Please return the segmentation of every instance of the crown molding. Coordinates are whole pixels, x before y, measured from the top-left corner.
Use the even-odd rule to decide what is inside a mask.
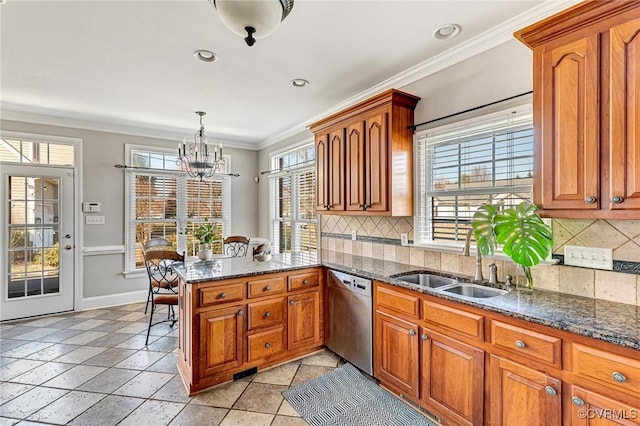
[[[549,0],[512,18],[500,25],[492,28],[468,40],[399,73],[349,98],[328,110],[309,119],[302,123],[279,134],[258,143],[258,149],[263,149],[303,132],[307,126],[328,116],[336,113],[383,91],[392,88],[401,89],[406,86],[502,44],[515,39],[513,33],[525,27],[541,20],[581,2],[582,0]]]
[[[180,141],[184,138],[193,134],[194,129],[181,129],[165,127],[148,128],[121,123],[99,121],[87,116],[87,119],[36,112],[36,108],[30,107],[26,108],[22,105],[8,103],[4,102],[0,111],[1,120],[24,122],[34,124],[45,125],[119,134],[173,141]],[[214,136],[216,143],[221,142],[225,147],[249,150],[258,150],[256,143],[227,140]]]

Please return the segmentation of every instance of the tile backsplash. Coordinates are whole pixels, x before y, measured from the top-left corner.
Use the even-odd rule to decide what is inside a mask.
[[[472,276],[475,270],[475,257],[463,255],[454,251],[443,251],[400,245],[400,233],[407,233],[411,242],[413,238],[413,217],[403,217],[341,216],[325,215],[321,216],[321,248],[328,251],[329,258],[335,253],[350,254],[413,265],[418,268],[428,268]],[[640,275],[559,265],[538,265],[532,269],[535,288],[624,303],[640,305]],[[565,245],[612,248],[615,261],[640,262],[640,221],[584,220],[554,219],[552,225],[554,240],[553,254],[563,254]],[[488,264],[495,263],[498,267],[498,277],[501,282],[507,274],[517,277],[519,270],[511,260],[483,259],[483,275],[488,278]],[[351,230],[357,231],[357,241],[351,241]]]

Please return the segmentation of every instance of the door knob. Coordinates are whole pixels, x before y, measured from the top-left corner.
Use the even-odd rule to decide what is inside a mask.
[[[71,250],[72,248],[72,246],[71,245],[67,245],[63,248],[66,250]]]

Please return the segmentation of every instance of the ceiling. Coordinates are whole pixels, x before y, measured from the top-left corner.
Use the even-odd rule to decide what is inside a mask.
[[[210,140],[215,138],[243,147],[260,148],[301,130],[311,121],[332,112],[337,106],[357,100],[387,80],[418,64],[468,44],[480,45],[482,34],[530,10],[536,11],[542,8],[543,1],[496,0],[492,1],[374,1],[296,0],[292,13],[272,35],[248,48],[243,40],[226,29],[207,0],[157,1],[95,0],[51,1],[8,0],[0,9],[0,83],[3,118],[18,113],[35,121],[82,122],[91,127],[172,138],[193,133],[199,125],[195,110],[206,111],[205,123]],[[447,23],[459,23],[464,30],[454,40],[436,41],[431,36],[435,29]],[[218,54],[217,62],[205,63],[194,58],[193,51],[206,48]],[[289,84],[293,78],[304,78],[312,82],[307,88],[294,88]]]

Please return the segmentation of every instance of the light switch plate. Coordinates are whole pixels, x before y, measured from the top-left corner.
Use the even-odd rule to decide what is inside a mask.
[[[609,248],[579,247],[580,246],[565,246],[564,251],[564,264],[569,265],[585,267],[597,269],[609,270],[613,270],[613,259],[612,254],[613,250]]]
[[[356,230],[352,230],[351,233],[351,239],[352,241],[356,241],[357,237],[357,232]]]
[[[85,216],[85,224],[90,225],[104,225],[105,223],[105,216],[100,216],[89,215]]]

